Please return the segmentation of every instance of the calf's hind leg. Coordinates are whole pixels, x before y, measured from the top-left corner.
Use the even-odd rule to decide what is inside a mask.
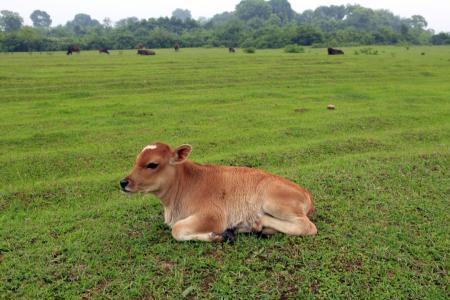
[[[286,220],[279,219],[275,217],[264,215],[262,218],[263,226],[268,229],[264,229],[263,232],[264,234],[268,234],[273,233],[270,229],[285,233],[291,235],[314,235],[317,233],[317,229],[315,225],[305,216],[301,216],[293,218]]]
[[[312,205],[311,200],[307,194],[287,186],[275,186],[268,192],[263,204],[263,210],[265,214],[261,219],[263,227],[285,233],[291,235],[314,235],[318,232],[316,226],[311,222],[307,216],[307,213]]]

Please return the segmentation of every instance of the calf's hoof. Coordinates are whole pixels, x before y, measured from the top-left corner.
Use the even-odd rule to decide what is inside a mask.
[[[235,241],[235,229],[228,229],[224,231],[221,236],[222,236],[224,242],[229,242],[231,243]]]

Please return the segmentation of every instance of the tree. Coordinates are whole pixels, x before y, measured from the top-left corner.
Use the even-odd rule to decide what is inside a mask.
[[[295,15],[295,13],[292,9],[290,3],[286,0],[271,0],[268,2],[272,8],[272,12],[278,16],[283,24],[287,24],[288,22],[292,21]]]
[[[2,10],[0,13],[0,29],[4,31],[9,32],[17,31],[21,28],[23,23],[23,19],[18,13],[6,10]]]
[[[89,30],[90,27],[99,27],[100,29],[101,25],[100,22],[96,20],[91,18],[90,15],[89,15],[81,13],[76,15],[75,15],[73,20],[68,22],[67,21],[66,27],[67,27],[73,31],[77,36],[81,36],[87,34]]]
[[[346,17],[347,13],[347,10],[345,6],[341,5],[341,6],[332,5],[330,6],[321,6],[317,8],[314,12],[315,17],[318,18],[322,18],[338,20],[342,20]]]
[[[297,15],[297,23],[301,25],[302,24],[312,24],[315,19],[315,15],[314,11],[309,9],[310,10],[306,10],[301,14]]]
[[[241,20],[237,19],[233,19],[221,26],[216,30],[216,42],[217,46],[235,47],[239,45],[239,42],[242,37],[242,35],[245,30],[245,24]]]
[[[103,20],[103,24],[102,22],[104,28],[111,29],[112,27],[112,22],[110,18],[109,17],[105,17]]]
[[[47,12],[39,10],[35,10],[30,16],[31,21],[32,20],[34,27],[49,28],[52,22],[51,18]]]
[[[209,31],[202,29],[197,29],[199,30],[190,31],[186,31],[182,33],[179,37],[180,41],[181,41],[183,46],[186,47],[200,47],[208,44],[208,43],[211,38],[211,31]]]
[[[255,18],[268,19],[272,12],[272,8],[268,3],[263,0],[242,0],[236,7],[235,14],[242,20],[246,21]]]
[[[3,38],[2,43],[2,50],[13,52],[20,51],[28,51],[28,46],[26,42],[22,39],[15,33],[11,33],[9,34]]]
[[[192,19],[191,13],[189,10],[185,9],[177,8],[172,13],[172,17],[179,19],[183,21],[185,21],[189,19]]]
[[[419,15],[415,15],[410,18],[403,20],[403,24],[408,27],[408,31],[405,39],[412,43],[417,44],[421,44],[429,42],[433,35],[433,31],[427,31],[426,28],[428,24],[424,17]]]
[[[177,40],[175,35],[167,30],[162,28],[156,28],[149,33],[148,41],[146,43],[149,47],[154,48],[164,48],[171,47],[175,44]]]
[[[119,49],[134,49],[138,42],[131,33],[125,32],[120,32],[113,36],[114,42],[114,48]]]
[[[419,15],[413,15],[409,20],[408,18],[407,23],[414,29],[425,29],[428,25],[428,24],[426,20],[423,16]]]
[[[400,32],[402,21],[400,17],[396,16],[391,12],[389,10],[381,9],[375,11],[375,17],[377,26],[380,30],[384,28],[389,28],[394,31],[398,33]]]
[[[289,38],[286,34],[281,25],[281,20],[276,14],[272,14],[270,18],[260,27],[254,32],[254,36],[253,38],[255,46],[259,48],[280,48],[284,46],[289,43]]]
[[[375,14],[373,10],[369,8],[365,8],[356,4],[355,6],[348,6],[349,12],[345,21],[347,25],[353,26],[356,29],[362,31],[367,31],[374,30],[375,26]]]
[[[206,26],[209,27],[214,26],[218,26],[223,24],[235,17],[234,13],[230,12],[222,12],[224,13],[214,15],[212,19],[207,22]]]
[[[434,45],[450,45],[450,33],[446,33],[442,32],[440,33],[432,36],[431,39],[431,43]]]
[[[127,17],[129,18],[122,19],[116,22],[115,25],[115,26],[119,28],[126,27],[131,27],[136,25],[139,23],[139,19],[136,17]]]
[[[88,27],[91,26],[97,26],[101,24],[96,20],[91,18],[90,15],[81,13],[76,15],[71,23],[74,26]]]
[[[377,32],[373,33],[373,38],[375,43],[380,44],[396,44],[400,39],[400,35],[388,27],[386,27],[381,29]]]
[[[296,31],[294,36],[292,38],[292,42],[297,44],[302,45],[308,46],[313,44],[322,42],[323,37],[321,31],[311,26],[305,25],[301,25],[303,26],[298,27]]]
[[[207,23],[209,21],[208,18],[201,16],[197,19],[197,20],[199,24],[203,25]]]

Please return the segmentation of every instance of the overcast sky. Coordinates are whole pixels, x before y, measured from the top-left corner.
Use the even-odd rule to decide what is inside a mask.
[[[0,10],[6,9],[18,12],[24,19],[26,24],[31,24],[29,16],[34,9],[44,10],[49,13],[53,21],[53,25],[64,24],[78,13],[86,13],[100,21],[108,17],[114,22],[126,17],[151,18],[149,17],[170,16],[175,8],[189,9],[195,19],[202,16],[211,18],[214,14],[233,10],[240,0],[124,0],[119,1],[109,0],[0,0]],[[320,5],[358,4],[372,8],[385,8],[402,17],[409,17],[415,14],[419,14],[425,17],[430,27],[438,31],[445,31],[450,32],[450,0],[430,0],[426,1],[408,0],[370,0],[353,1],[293,0],[289,0],[295,11],[301,12],[307,9],[314,9]]]

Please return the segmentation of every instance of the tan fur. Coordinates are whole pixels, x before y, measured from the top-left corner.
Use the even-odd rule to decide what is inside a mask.
[[[241,232],[261,231],[267,234],[282,232],[292,235],[312,235],[317,233],[316,226],[309,220],[308,215],[315,211],[311,195],[307,190],[284,178],[256,169],[241,167],[232,167],[213,165],[202,165],[191,162],[187,158],[191,150],[190,145],[182,145],[173,151],[168,145],[161,143],[154,143],[151,148],[147,146],[138,156],[134,168],[125,179],[129,182],[125,191],[130,192],[145,192],[155,194],[160,200],[164,207],[164,215],[165,221],[172,229],[172,235],[178,240],[222,241],[221,233],[230,228],[236,228]],[[150,163],[160,164],[156,169],[150,169],[146,167]]]

